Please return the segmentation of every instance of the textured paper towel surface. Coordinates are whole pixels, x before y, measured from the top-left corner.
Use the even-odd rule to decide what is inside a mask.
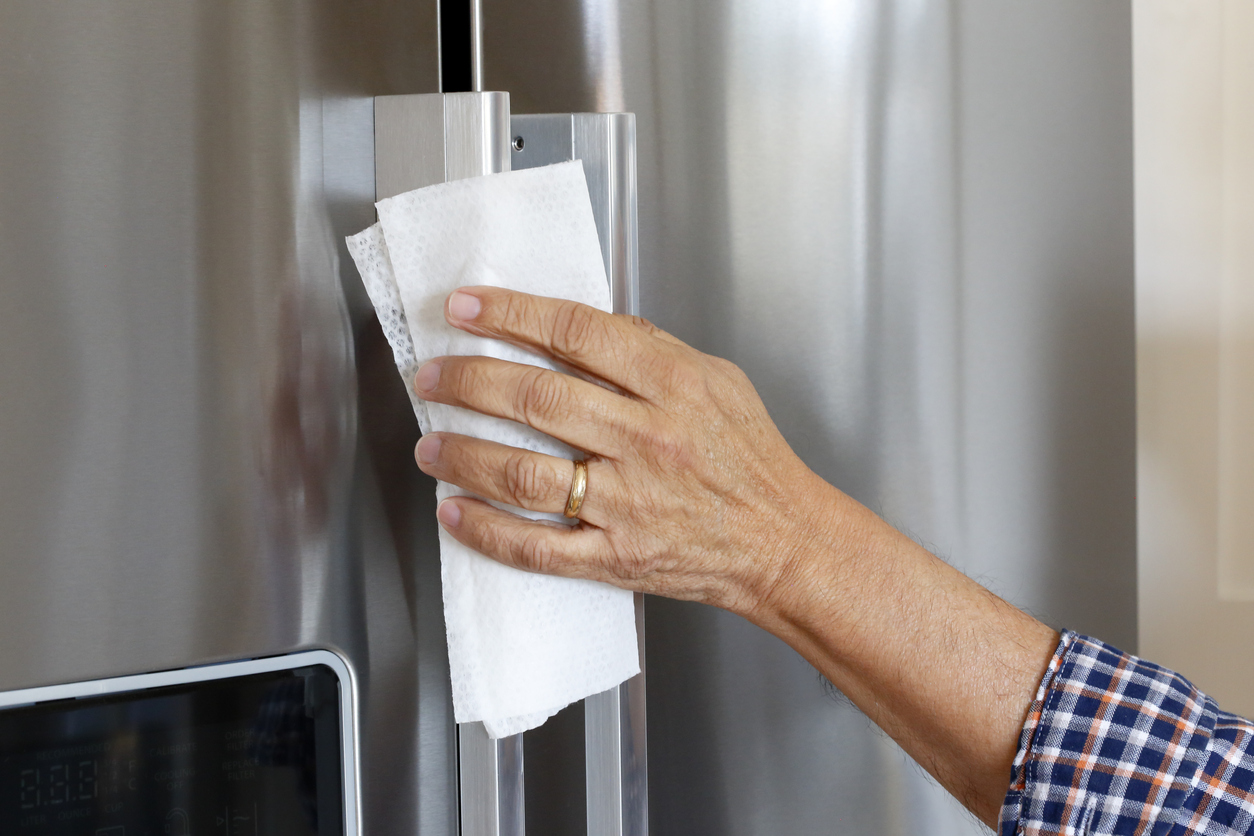
[[[421,363],[416,359],[415,349],[390,261],[381,226],[376,224],[346,239],[349,252],[358,268],[368,295],[379,319],[386,338],[393,352],[395,362],[415,412],[422,433],[428,433],[431,428],[425,403],[417,397],[412,384]]]
[[[444,299],[456,288],[469,285],[492,285],[579,301],[608,311],[609,293],[581,164],[573,163],[451,182],[403,194],[377,203],[381,223],[350,239],[350,246],[409,389],[417,366],[435,356],[480,354],[553,369],[541,358],[503,343],[475,337],[447,326],[443,316]],[[456,721],[482,720],[493,738],[516,733],[537,725],[569,703],[614,686],[639,672],[632,593],[603,584],[529,574],[505,567],[462,546],[441,530],[442,581]],[[525,426],[446,405],[414,402],[422,430],[454,431],[568,459],[580,456],[565,445]],[[464,492],[441,482],[436,489],[440,499]],[[536,519],[545,516],[511,509]]]

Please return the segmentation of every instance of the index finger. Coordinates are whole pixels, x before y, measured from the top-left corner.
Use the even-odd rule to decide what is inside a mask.
[[[674,366],[680,342],[642,319],[615,315],[579,303],[491,287],[469,287],[457,290],[448,298],[445,308],[446,319],[453,326],[478,335],[510,342],[589,373],[630,393],[649,400],[665,388],[669,376],[663,366]]]

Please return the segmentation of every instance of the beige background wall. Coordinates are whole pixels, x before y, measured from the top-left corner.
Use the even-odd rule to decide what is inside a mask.
[[[1137,247],[1139,653],[1182,672],[1231,710],[1254,715],[1254,4],[1247,0],[1134,0],[1134,37]]]

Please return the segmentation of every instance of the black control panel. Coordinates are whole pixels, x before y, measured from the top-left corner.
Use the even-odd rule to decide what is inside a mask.
[[[344,830],[339,680],[330,669],[321,665],[98,697],[71,699],[0,710],[0,835],[17,836],[342,836]]]

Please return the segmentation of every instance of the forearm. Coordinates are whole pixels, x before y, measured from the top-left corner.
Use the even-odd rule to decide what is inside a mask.
[[[993,595],[886,524],[872,512],[816,478],[816,484],[805,492],[813,504],[796,524],[806,529],[781,540],[805,546],[779,559],[779,571],[743,615],[788,642],[982,820],[995,827],[1025,714],[1058,641],[1058,633]]]

